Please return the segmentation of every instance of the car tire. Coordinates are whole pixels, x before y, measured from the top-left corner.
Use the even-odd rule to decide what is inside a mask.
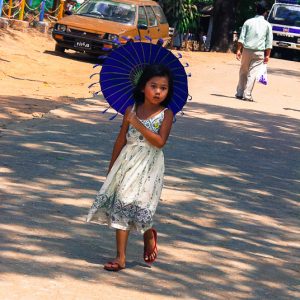
[[[56,44],[55,47],[55,52],[64,53],[65,52],[65,48],[60,46]]]

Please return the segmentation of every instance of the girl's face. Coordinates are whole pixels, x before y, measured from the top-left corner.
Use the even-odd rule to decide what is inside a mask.
[[[168,94],[169,88],[169,84],[168,77],[167,77],[155,76],[157,77],[152,77],[146,84],[144,89],[142,90],[144,93],[145,97],[145,101],[149,102],[152,104],[157,105],[164,101],[166,98]]]

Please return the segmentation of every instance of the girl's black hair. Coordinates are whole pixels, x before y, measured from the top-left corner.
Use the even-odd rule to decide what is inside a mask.
[[[167,107],[173,95],[173,86],[174,86],[172,73],[171,73],[170,69],[166,66],[161,64],[157,64],[155,65],[147,65],[144,69],[142,74],[138,81],[138,82],[134,89],[133,95],[134,99],[137,104],[138,105],[144,102],[144,94],[142,91],[145,87],[147,82],[152,78],[157,76],[160,77],[167,77],[169,86],[168,87],[168,93],[165,100],[161,103],[162,106]]]

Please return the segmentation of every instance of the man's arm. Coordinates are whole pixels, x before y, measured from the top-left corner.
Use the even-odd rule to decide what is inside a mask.
[[[264,58],[264,62],[266,65],[269,61],[271,50],[272,49],[267,49],[265,51]]]
[[[237,60],[241,60],[243,46],[244,45],[240,42],[239,41],[237,47],[236,58]]]
[[[264,58],[264,63],[267,64],[269,60],[272,47],[273,38],[273,34],[271,25],[269,24],[268,23],[268,28],[266,36],[266,48]]]
[[[242,27],[239,38],[237,48],[236,58],[237,60],[241,60],[243,45],[245,42],[247,30],[247,20]]]

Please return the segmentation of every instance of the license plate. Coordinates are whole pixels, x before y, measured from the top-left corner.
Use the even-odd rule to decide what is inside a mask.
[[[291,45],[289,43],[281,42],[277,42],[277,45],[283,47],[288,47]]]
[[[89,42],[83,41],[77,40],[79,41],[75,41],[74,46],[74,47],[84,49],[91,49],[91,43]]]

